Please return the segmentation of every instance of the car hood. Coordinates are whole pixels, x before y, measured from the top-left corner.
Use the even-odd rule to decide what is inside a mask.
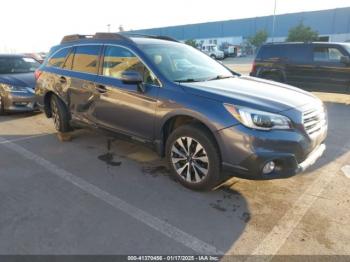
[[[6,84],[14,86],[26,87],[35,88],[35,78],[34,73],[21,73],[19,74],[7,74],[1,75],[0,73],[0,83]]]
[[[203,96],[210,99],[214,99],[224,103],[229,103],[237,105],[250,107],[262,110],[267,110],[271,112],[279,112],[291,109],[292,108],[297,108],[310,103],[320,103],[319,99],[310,93],[295,87],[275,82],[247,76],[239,76],[241,77],[236,77],[218,80],[202,82],[187,83],[183,85],[184,90],[189,93],[194,95]]]

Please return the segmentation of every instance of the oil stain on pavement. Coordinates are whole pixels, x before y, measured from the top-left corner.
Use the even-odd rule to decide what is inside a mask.
[[[165,166],[159,165],[155,165],[157,166],[143,166],[142,169],[143,174],[151,175],[153,177],[164,176],[168,176],[168,170]]]
[[[245,212],[241,213],[243,211],[241,206],[242,202],[242,196],[238,192],[227,187],[222,187],[217,191],[220,192],[220,199],[217,199],[216,202],[213,202],[209,204],[212,208],[220,212],[227,213],[225,214],[229,217],[236,216],[245,223],[248,223],[251,219],[251,215],[249,212]],[[232,215],[235,214],[237,215]]]

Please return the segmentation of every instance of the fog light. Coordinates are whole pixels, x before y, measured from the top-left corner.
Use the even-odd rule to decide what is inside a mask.
[[[268,174],[274,171],[275,167],[276,166],[274,161],[270,161],[268,162],[267,162],[263,168],[262,172],[264,173],[262,174]]]

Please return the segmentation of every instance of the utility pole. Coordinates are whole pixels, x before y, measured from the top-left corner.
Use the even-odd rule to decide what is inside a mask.
[[[273,16],[272,31],[272,42],[274,42],[275,28],[276,16],[276,12],[277,0],[274,0],[274,11]]]

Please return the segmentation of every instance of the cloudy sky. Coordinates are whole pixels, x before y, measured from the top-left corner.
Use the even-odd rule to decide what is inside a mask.
[[[0,53],[7,52],[21,52],[46,51],[53,45],[57,44],[64,35],[77,33],[84,34],[92,34],[96,32],[107,31],[107,24],[111,25],[111,31],[117,31],[120,24],[127,30],[204,22],[271,15],[274,7],[274,0],[200,0],[127,0],[55,0],[3,0],[0,5],[2,13],[0,17]],[[277,0],[277,14],[305,11],[318,10],[350,6],[350,0]]]

